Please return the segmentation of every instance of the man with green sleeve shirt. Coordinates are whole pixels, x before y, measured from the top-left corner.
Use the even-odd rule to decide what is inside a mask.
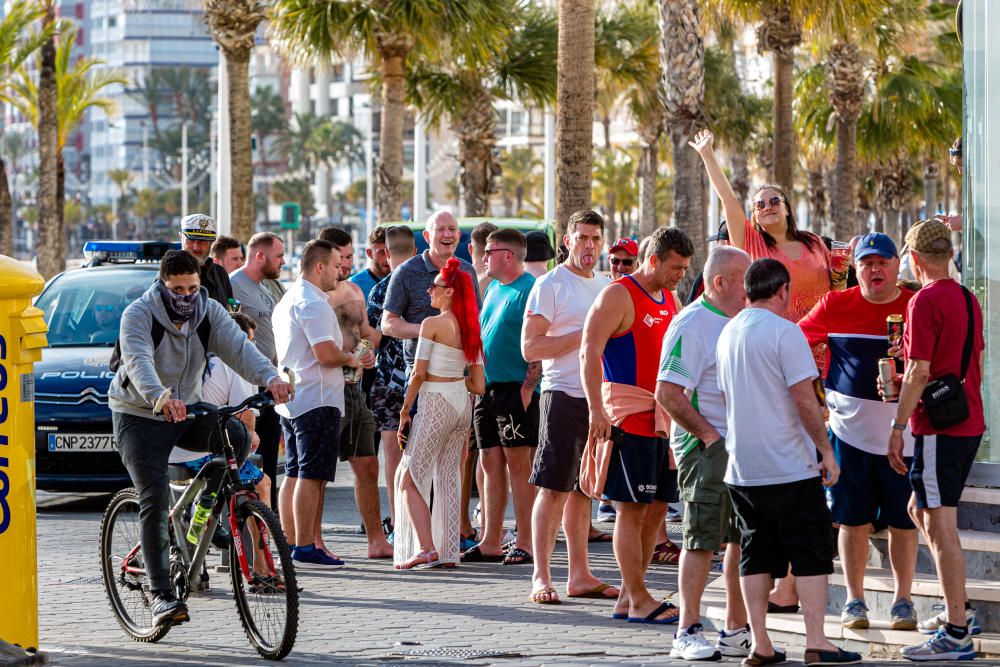
[[[539,397],[536,388],[541,378],[541,362],[529,364],[523,357],[520,349],[521,329],[528,297],[535,281],[535,277],[525,271],[526,239],[518,230],[501,229],[491,233],[486,242],[485,259],[488,275],[494,280],[488,286],[480,315],[485,364],[486,392],[477,402],[473,422],[485,480],[482,498],[483,529],[481,542],[463,555],[463,562],[502,562],[506,564],[531,563],[531,516],[536,490],[528,481],[538,439]],[[516,541],[506,552],[501,544],[509,475],[517,527]]]
[[[745,306],[744,274],[750,263],[749,255],[737,248],[726,246],[713,249],[704,268],[705,293],[675,317],[664,337],[655,398],[670,415],[673,425],[671,448],[677,465],[680,494],[685,506],[683,525],[683,547],[678,575],[681,613],[678,629],[670,656],[690,660],[718,659],[719,655],[749,656],[751,639],[739,583],[739,533],[733,520],[731,502],[723,480],[728,460],[725,445],[727,419],[725,397],[717,384],[716,347],[724,326]],[[714,646],[703,636],[700,621],[700,604],[711,566],[712,554],[727,543],[724,568],[727,596],[727,615],[725,627]]]

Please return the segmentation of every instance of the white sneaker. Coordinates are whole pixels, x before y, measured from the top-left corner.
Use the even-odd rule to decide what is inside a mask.
[[[710,643],[703,634],[703,628],[701,624],[693,624],[673,638],[670,658],[678,658],[691,661],[709,660],[713,661],[721,659],[721,651]]]
[[[716,643],[716,648],[720,651],[723,656],[736,657],[744,657],[750,655],[752,644],[752,636],[748,625],[746,627],[730,633],[725,630],[720,630],[719,637]]]

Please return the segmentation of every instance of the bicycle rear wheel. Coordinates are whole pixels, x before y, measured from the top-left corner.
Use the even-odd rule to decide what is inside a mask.
[[[139,505],[137,492],[131,487],[117,493],[111,500],[103,516],[100,528],[100,553],[103,584],[112,610],[119,625],[133,639],[140,642],[156,642],[168,633],[170,624],[155,626],[150,608],[153,598],[149,590],[140,544]]]
[[[237,505],[237,532],[230,553],[230,573],[239,615],[249,641],[263,658],[280,660],[292,650],[297,633],[298,615],[298,590],[290,551],[276,515],[260,500],[247,500]],[[240,561],[240,553],[246,554],[250,578],[244,574]]]

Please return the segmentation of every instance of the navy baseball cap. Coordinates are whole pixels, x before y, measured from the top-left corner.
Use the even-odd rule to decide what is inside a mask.
[[[868,233],[860,238],[855,248],[854,259],[856,262],[868,255],[877,254],[887,259],[898,258],[897,248],[892,239],[884,233]]]

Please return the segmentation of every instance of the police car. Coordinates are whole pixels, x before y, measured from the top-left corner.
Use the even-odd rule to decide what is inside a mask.
[[[109,359],[118,336],[121,313],[127,305],[142,295],[157,278],[160,258],[170,249],[179,249],[179,244],[162,242],[114,242],[90,241],[83,248],[88,262],[84,268],[65,272],[52,279],[35,303],[43,311],[48,328],[49,347],[43,350],[41,363],[35,364],[36,475],[38,489],[57,491],[112,491],[129,486],[131,482],[118,454],[112,432],[111,412],[108,406],[108,390],[114,374],[109,369]]]

